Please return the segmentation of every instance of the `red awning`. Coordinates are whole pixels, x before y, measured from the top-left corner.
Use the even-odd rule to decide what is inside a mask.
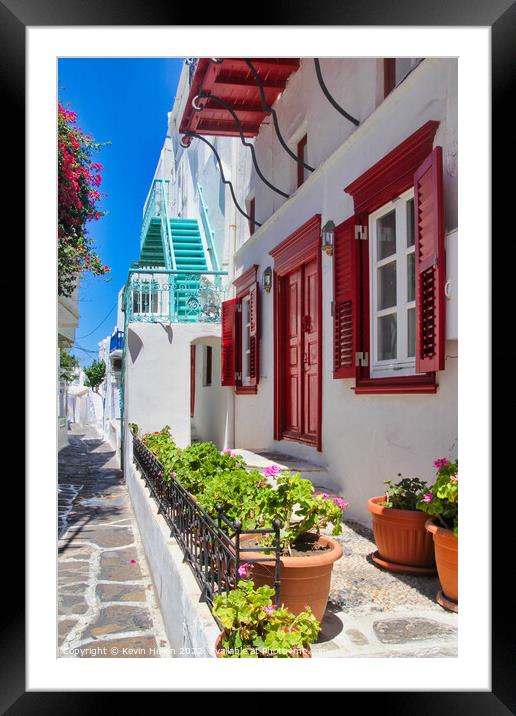
[[[202,135],[239,137],[240,133],[230,112],[214,100],[208,98],[198,101],[205,108],[201,111],[193,109],[192,102],[202,91],[220,98],[230,105],[241,123],[245,137],[255,137],[263,120],[270,113],[263,111],[259,87],[250,68],[242,58],[224,59],[218,63],[208,58],[199,58],[191,83],[191,88],[180,126],[180,133],[192,132]],[[249,60],[255,69],[263,85],[266,102],[270,107],[285,88],[288,78],[299,68],[299,58],[256,58]]]

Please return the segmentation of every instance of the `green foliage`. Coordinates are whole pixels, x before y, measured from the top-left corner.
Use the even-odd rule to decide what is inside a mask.
[[[389,480],[383,481],[387,487],[385,491],[386,498],[384,506],[396,509],[405,510],[416,511],[418,502],[422,499],[427,487],[427,483],[417,478],[402,478],[399,482],[395,483]],[[400,473],[397,477],[401,477]]]
[[[195,443],[177,452],[174,461],[169,464],[169,470],[175,472],[177,478],[186,489],[197,496],[201,494],[207,485],[208,481],[237,470],[245,471],[245,463],[240,456],[235,456],[227,452],[221,452],[214,443],[209,442]]]
[[[95,359],[89,367],[84,368],[84,372],[86,375],[85,385],[92,388],[94,392],[98,393],[98,389],[104,380],[106,369],[104,361]]]
[[[263,478],[257,470],[247,471],[243,468],[239,468],[229,471],[219,472],[207,480],[203,490],[197,495],[198,503],[215,519],[217,515],[217,505],[221,506],[224,513],[230,520],[234,521],[238,519],[242,522],[243,529],[254,529],[263,523],[263,516],[262,511],[264,487],[257,487],[258,483],[262,482]]]
[[[195,495],[199,503],[213,518],[217,517],[217,505],[221,505],[224,513],[231,521],[240,520],[244,529],[271,528],[271,534],[263,537],[259,544],[264,548],[274,545],[273,521],[278,518],[283,526],[280,534],[282,549],[289,551],[299,537],[307,532],[319,533],[321,529],[330,526],[334,536],[341,533],[343,512],[348,505],[342,498],[315,492],[311,481],[301,478],[300,473],[281,472],[278,466],[266,467],[262,475],[256,470],[247,470],[244,459],[228,450],[222,452],[211,442],[193,444],[183,449],[176,447],[167,427],[160,431],[144,435],[142,440],[164,466],[164,479],[176,478],[188,492]]]
[[[310,481],[302,478],[299,473],[290,474],[286,471],[275,477],[274,488],[263,491],[262,516],[264,526],[272,525],[273,519],[279,519],[282,525],[280,533],[282,548],[290,551],[295,542],[303,535],[308,532],[320,533],[321,528],[331,526],[333,535],[341,535],[343,512],[349,504],[338,497],[332,497],[326,493],[318,493],[314,491],[314,487]],[[272,546],[274,539],[273,535],[260,541],[260,546]]]
[[[130,423],[129,421],[128,426],[133,436],[137,437],[139,433],[139,428],[138,424],[131,422]]]
[[[80,364],[79,359],[69,354],[67,350],[60,348],[60,378],[68,384],[72,382],[76,376],[76,370]]]
[[[268,586],[263,586],[255,589],[253,581],[240,581],[238,587],[227,594],[217,595],[214,600],[213,614],[220,622],[224,629],[222,644],[224,658],[299,658],[317,638],[320,627],[308,606],[297,617],[284,607],[275,608],[273,600],[275,595],[274,589]]]
[[[445,528],[453,530],[455,536],[458,536],[458,461],[448,461],[445,457],[435,461],[434,465],[437,469],[437,477],[435,483],[417,504],[417,508],[438,519]]]

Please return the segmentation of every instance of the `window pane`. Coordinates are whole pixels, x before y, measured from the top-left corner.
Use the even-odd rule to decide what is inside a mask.
[[[408,309],[407,316],[408,331],[407,332],[407,353],[408,357],[415,357],[415,340],[416,318],[416,308]]]
[[[395,210],[393,210],[377,220],[377,252],[378,260],[388,257],[396,252],[396,225]]]
[[[380,310],[391,307],[396,305],[397,301],[396,272],[396,261],[393,261],[378,269],[377,273],[378,279],[378,310]]]
[[[410,199],[406,205],[407,236],[407,247],[413,246],[415,241],[414,228],[414,199]]]
[[[407,301],[409,302],[415,300],[415,253],[410,253],[407,257]]]
[[[378,361],[397,359],[397,337],[396,314],[392,314],[378,318]]]

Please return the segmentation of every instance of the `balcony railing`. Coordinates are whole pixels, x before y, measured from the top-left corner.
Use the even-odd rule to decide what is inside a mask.
[[[109,350],[111,354],[114,350],[123,350],[123,346],[124,332],[119,330],[113,333],[110,340],[110,346]]]
[[[223,277],[227,276],[227,272],[216,271],[208,272],[194,271],[182,272],[177,270],[151,269],[131,269],[126,294],[126,309],[129,322],[143,322],[160,323],[164,322],[181,323],[206,322],[221,322],[221,306],[226,294],[226,287],[223,282]]]
[[[140,234],[140,248],[143,247],[150,226],[151,220],[159,218],[161,222],[161,230],[165,254],[165,260],[168,268],[175,268],[172,248],[172,241],[168,209],[170,201],[169,190],[170,192],[170,181],[161,179],[154,180],[150,191],[145,203]]]

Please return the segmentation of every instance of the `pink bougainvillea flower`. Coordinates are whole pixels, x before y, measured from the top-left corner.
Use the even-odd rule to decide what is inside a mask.
[[[423,502],[427,502],[427,503],[431,501],[433,497],[433,494],[429,492],[430,493],[426,493],[423,497]]]
[[[250,574],[253,568],[253,565],[249,563],[243,563],[238,569],[238,573],[240,577],[247,578]]]
[[[436,469],[440,469],[440,468],[448,465],[449,461],[445,458],[444,457],[434,461],[434,465]]]

